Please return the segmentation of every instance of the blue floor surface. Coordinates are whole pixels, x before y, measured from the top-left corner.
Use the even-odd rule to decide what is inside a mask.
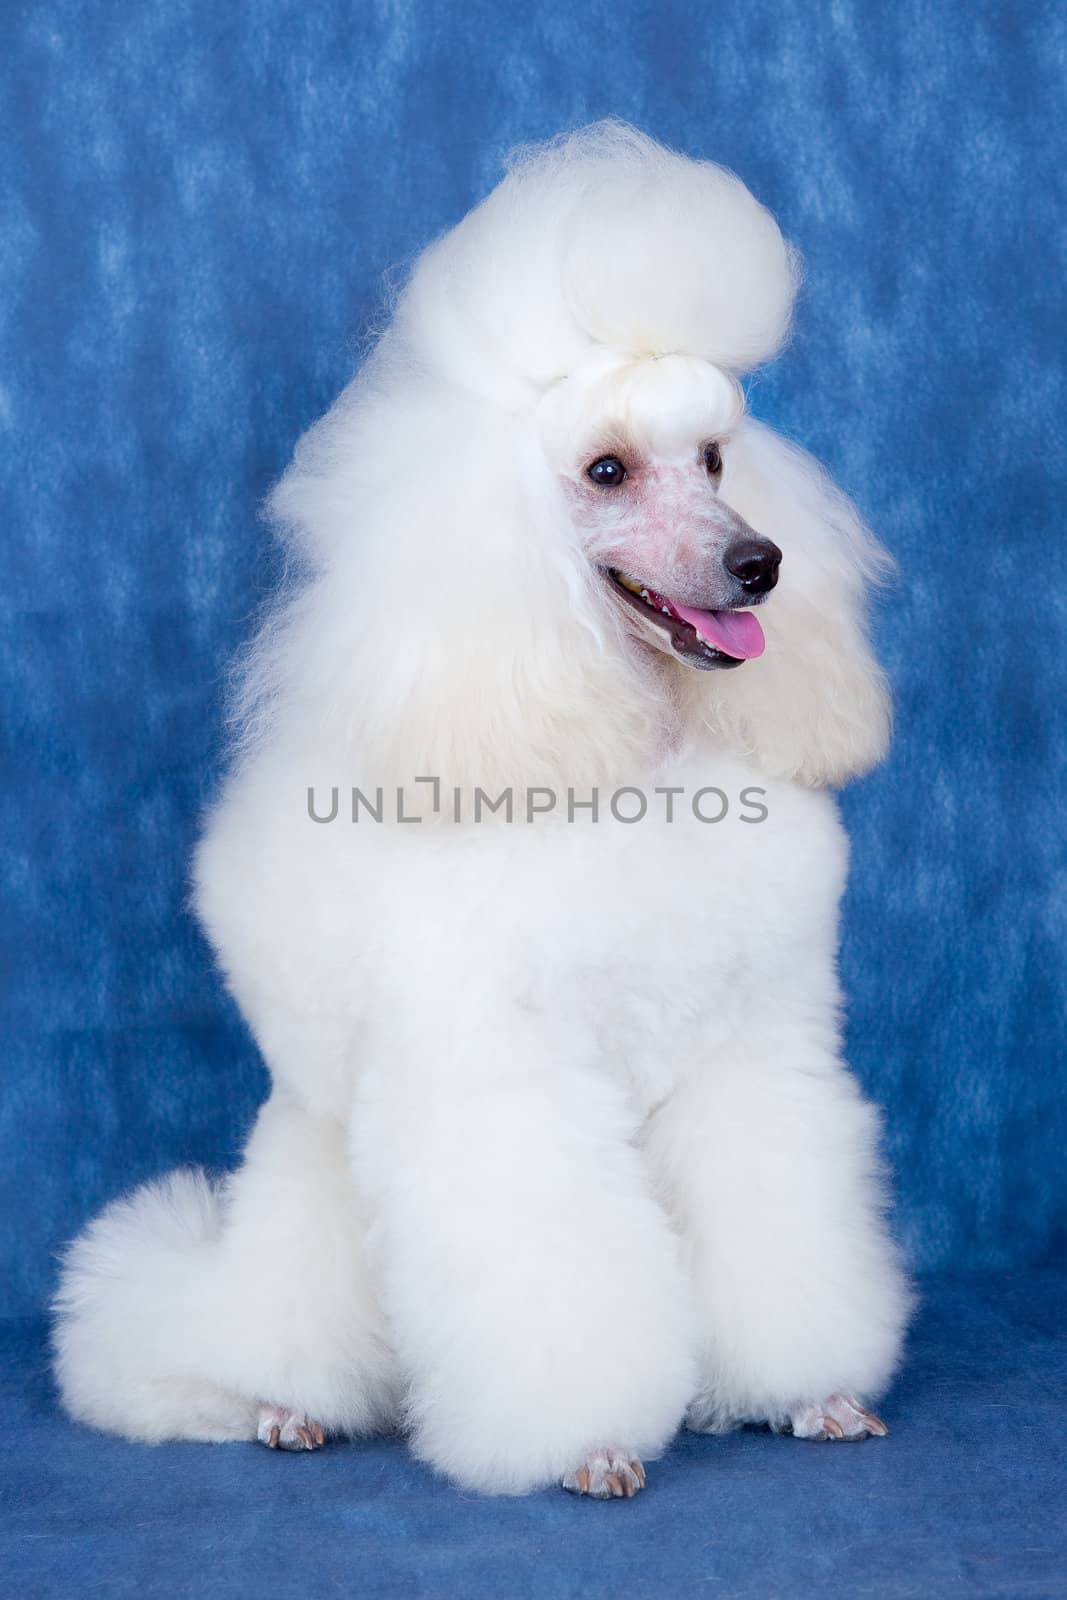
[[[412,1459],[398,1440],[333,1446],[313,1456],[276,1455],[254,1445],[136,1447],[71,1425],[56,1409],[40,1323],[7,1323],[3,1335],[2,1567],[5,1593],[31,1600],[82,1594],[97,1600],[258,1597],[421,1597],[462,1600],[663,1600],[667,1597],[883,1596],[925,1600],[942,1596],[1067,1596],[1067,1277],[1048,1275],[927,1282],[905,1372],[881,1408],[892,1430],[887,1439],[856,1446],[806,1443],[753,1430],[718,1439],[685,1435],[649,1473],[649,1489],[632,1502],[591,1503],[552,1491],[517,1500],[487,1499],[457,1491]]]

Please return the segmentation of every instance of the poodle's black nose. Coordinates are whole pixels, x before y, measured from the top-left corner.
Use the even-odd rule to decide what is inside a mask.
[[[778,580],[778,571],[782,556],[781,550],[770,540],[757,536],[738,539],[728,546],[723,557],[724,564],[728,572],[738,579],[746,592],[755,595],[763,594],[773,589]]]

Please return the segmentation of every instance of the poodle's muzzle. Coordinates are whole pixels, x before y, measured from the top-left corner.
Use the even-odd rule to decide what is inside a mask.
[[[735,527],[721,558],[721,568],[711,594],[705,593],[697,604],[675,600],[644,579],[610,567],[606,573],[615,591],[657,635],[656,642],[688,665],[704,670],[733,668],[762,654],[765,642],[761,625],[748,609],[763,602],[777,583],[783,554],[776,544],[755,532],[735,514],[730,514]]]

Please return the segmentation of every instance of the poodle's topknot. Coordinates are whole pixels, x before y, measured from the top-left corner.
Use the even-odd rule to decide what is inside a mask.
[[[772,356],[788,330],[797,279],[797,259],[772,217],[737,177],[718,165],[677,155],[623,122],[605,121],[513,155],[507,176],[486,199],[421,257],[397,308],[397,333],[419,357],[473,388],[517,403],[575,368],[598,345],[634,356],[682,353],[697,356],[737,374]]]
[[[243,760],[267,737],[332,739],[379,781],[401,784],[413,773],[435,774],[453,784],[571,785],[630,781],[672,718],[761,764],[764,770],[814,783],[838,782],[879,759],[889,730],[886,690],[865,635],[862,600],[881,558],[859,517],[810,459],[739,412],[730,428],[724,503],[784,551],[787,575],[766,615],[767,652],[740,673],[714,673],[666,699],[626,632],[575,519],[571,479],[582,464],[572,453],[611,438],[612,405],[632,378],[661,439],[670,429],[696,446],[708,393],[729,394],[737,374],[770,356],[789,328],[797,261],[768,211],[726,170],[673,153],[630,127],[610,121],[516,155],[502,184],[419,259],[373,352],[325,417],[308,432],[270,501],[270,513],[291,552],[290,581],[247,658],[234,709]],[[595,374],[615,374],[600,400],[581,385]],[[726,374],[725,384],[693,383],[692,367]]]

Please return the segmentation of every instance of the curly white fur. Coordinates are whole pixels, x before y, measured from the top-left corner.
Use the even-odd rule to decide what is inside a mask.
[[[863,592],[886,561],[850,506],[808,457],[744,415],[737,375],[770,355],[787,333],[798,269],[773,220],[734,176],[609,123],[520,155],[500,187],[420,259],[373,356],[298,451],[271,504],[300,572],[251,649],[238,701],[237,759],[196,856],[196,906],[275,1080],[239,1171],[220,1188],[181,1173],[111,1205],[69,1249],[57,1304],[56,1372],[73,1416],[135,1438],[255,1438],[259,1404],[287,1407],[350,1435],[404,1420],[420,1454],[467,1486],[514,1493],[558,1480],[606,1451],[660,1452],[683,1418],[713,1430],[750,1419],[779,1425],[840,1393],[878,1394],[895,1366],[910,1298],[883,1220],[876,1119],[840,1060],[835,949],[847,845],[828,789],[880,759],[888,733],[887,692],[864,633]],[[723,540],[745,525],[783,550],[782,581],[763,609],[767,651],[732,671],[696,672],[654,646],[603,572],[641,559],[688,592],[722,582]],[[518,815],[457,823],[421,776],[446,795],[513,788]],[[346,820],[350,786],[404,795],[412,825]],[[607,449],[631,452],[635,471],[616,498],[590,487],[584,468]],[[595,784],[602,808],[523,819],[524,798],[540,787],[584,801]],[[661,798],[635,826],[612,815],[607,796],[623,784]],[[711,784],[735,801],[721,824],[701,822],[687,797]],[[330,827],[308,819],[308,786],[347,797]],[[709,437],[722,442],[722,482],[710,485],[699,454]],[[758,789],[766,820],[745,824],[735,799]],[[668,823],[661,791],[685,791]]]

